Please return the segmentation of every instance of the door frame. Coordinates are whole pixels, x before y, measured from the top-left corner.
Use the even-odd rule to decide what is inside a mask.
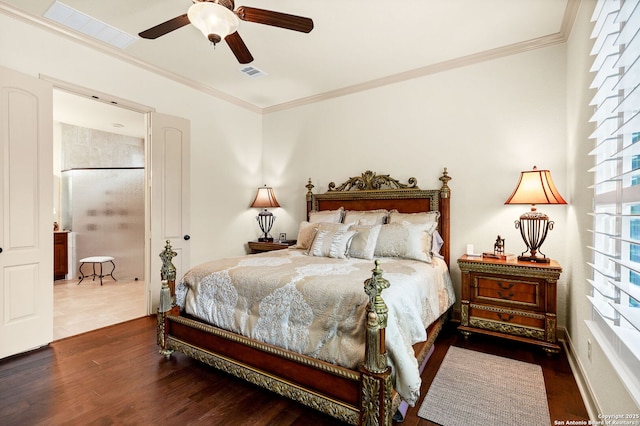
[[[145,307],[147,315],[152,315],[151,296],[152,291],[151,284],[151,261],[149,252],[151,245],[151,203],[150,170],[151,165],[149,156],[150,156],[149,144],[151,143],[150,130],[150,115],[156,111],[155,108],[111,95],[41,74],[40,79],[50,82],[53,86],[53,90],[61,90],[71,94],[107,104],[116,107],[126,108],[132,111],[140,113],[145,121],[144,126],[146,130],[144,138],[145,153],[144,194],[144,203],[145,207],[144,214],[144,272],[145,294]]]

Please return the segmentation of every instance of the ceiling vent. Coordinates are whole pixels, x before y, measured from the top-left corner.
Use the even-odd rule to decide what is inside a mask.
[[[268,74],[252,66],[248,66],[240,69],[241,72],[247,76],[251,78],[259,78],[267,75]]]
[[[45,17],[72,29],[121,49],[125,49],[138,38],[98,20],[58,1],[55,1],[44,14]]]

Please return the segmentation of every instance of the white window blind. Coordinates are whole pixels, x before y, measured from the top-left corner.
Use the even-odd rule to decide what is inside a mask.
[[[640,405],[640,142],[640,35],[640,3],[636,0],[599,0],[592,19],[595,23],[592,37],[595,41],[592,53],[594,61],[591,71],[595,75],[591,87],[597,91],[591,103],[595,110],[591,121],[596,123],[596,129],[591,136],[596,145],[590,154],[595,158],[594,174],[593,241],[591,262],[592,276],[589,280],[592,314],[587,325],[620,377],[636,404]]]

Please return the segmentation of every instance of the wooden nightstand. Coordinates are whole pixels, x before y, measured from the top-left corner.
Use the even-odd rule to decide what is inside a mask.
[[[64,279],[68,272],[68,232],[64,231],[55,231],[54,234],[54,280]]]
[[[461,288],[461,322],[459,329],[466,337],[475,332],[540,345],[546,352],[559,353],[560,347],[557,343],[557,320],[556,285],[563,268],[555,261],[548,263],[537,263],[477,258],[464,255],[457,260],[462,273]]]
[[[248,244],[251,254],[259,253],[268,251],[285,249],[295,244],[297,242],[294,240],[287,240],[289,241],[281,242],[276,241],[272,242],[249,241]]]

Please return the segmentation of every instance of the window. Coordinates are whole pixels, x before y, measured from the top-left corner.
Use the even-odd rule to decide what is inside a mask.
[[[633,0],[599,0],[593,18],[595,24],[592,37],[595,41],[593,50],[594,62],[592,69],[594,79],[591,87],[597,90],[592,102],[595,111],[591,120],[596,123],[596,130],[590,137],[596,144],[590,154],[594,157],[594,206],[593,217],[592,276],[589,281],[592,316],[586,323],[616,370],[635,402],[640,405],[640,144],[636,144],[640,138],[640,2]]]

